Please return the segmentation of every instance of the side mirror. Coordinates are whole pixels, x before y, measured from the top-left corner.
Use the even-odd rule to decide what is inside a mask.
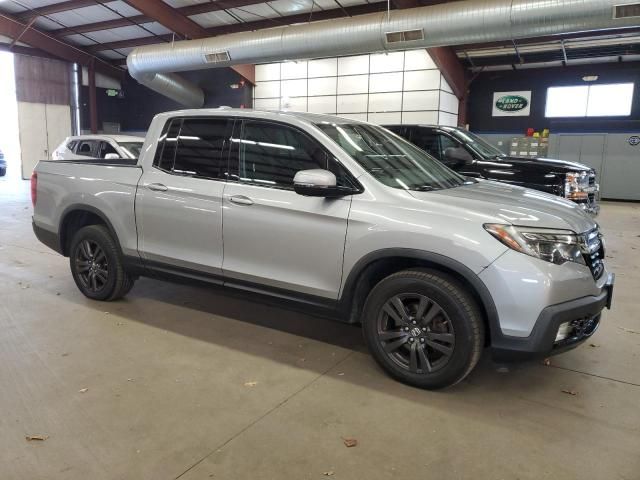
[[[333,173],[327,170],[319,169],[312,169],[308,170],[302,170],[297,172],[294,177],[294,188],[295,192],[303,196],[324,197],[341,197],[352,193],[350,189],[338,187],[336,177]]]
[[[116,160],[121,159],[120,155],[119,155],[116,153],[107,153],[104,158],[108,160]]]
[[[454,164],[468,164],[473,162],[473,158],[465,148],[461,147],[450,147],[445,149],[444,154],[444,161]]]

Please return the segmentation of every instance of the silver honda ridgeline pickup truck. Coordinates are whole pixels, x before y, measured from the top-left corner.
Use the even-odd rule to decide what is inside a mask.
[[[460,381],[474,368],[486,346],[500,361],[550,355],[574,347],[595,333],[604,307],[610,307],[614,279],[604,264],[604,244],[597,224],[574,203],[536,190],[462,177],[410,143],[383,128],[366,123],[325,115],[210,109],[164,113],[154,117],[139,159],[40,161],[32,177],[33,230],[42,242],[70,259],[71,273],[80,291],[91,299],[107,301],[124,297],[139,275],[197,280],[289,301],[310,309],[323,308],[347,322],[361,322],[370,352],[381,367],[396,379],[423,388],[445,387]]]

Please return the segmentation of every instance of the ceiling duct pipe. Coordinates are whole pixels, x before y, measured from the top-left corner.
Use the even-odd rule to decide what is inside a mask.
[[[626,10],[619,0],[465,0],[422,7],[361,15],[357,16],[225,35],[209,38],[138,47],[129,54],[127,63],[130,74],[141,83],[185,105],[196,107],[202,106],[204,95],[199,87],[176,75],[166,73],[228,66],[236,64],[259,63],[368,53],[498,41],[635,26],[639,23],[637,17],[625,14]]]

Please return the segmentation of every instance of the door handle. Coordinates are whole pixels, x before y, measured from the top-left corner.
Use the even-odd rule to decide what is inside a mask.
[[[244,205],[248,206],[253,205],[254,202],[248,197],[243,195],[233,195],[235,196],[231,196],[229,200],[233,203],[240,205]]]
[[[152,183],[147,185],[147,188],[150,190],[160,192],[164,192],[168,190],[168,187],[162,184],[158,183]]]

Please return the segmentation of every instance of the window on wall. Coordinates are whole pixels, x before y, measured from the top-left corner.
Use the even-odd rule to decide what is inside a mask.
[[[634,83],[621,83],[617,84],[604,84],[558,87],[551,87],[547,89],[547,95],[545,113],[545,117],[587,117],[610,116],[629,116],[631,111],[634,87]]]

